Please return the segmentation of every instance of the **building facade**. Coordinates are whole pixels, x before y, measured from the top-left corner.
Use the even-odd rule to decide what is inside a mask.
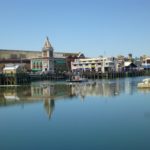
[[[142,66],[144,69],[145,70],[150,70],[150,57],[147,57],[143,59]]]
[[[0,74],[6,64],[24,64],[25,67],[27,71],[40,72],[44,71],[53,72],[63,72],[70,71],[71,69],[71,61],[74,61],[74,59],[82,58],[85,56],[79,52],[79,53],[58,52],[54,52],[54,50],[50,42],[49,41],[48,36],[46,39],[43,47],[42,50],[35,51],[33,50],[12,50],[0,49]]]
[[[110,58],[106,57],[100,57],[96,58],[91,58],[79,59],[75,59],[75,61],[73,62],[71,62],[71,68],[72,72],[85,71],[93,71],[105,73],[105,72],[116,71],[117,69],[117,62],[115,58],[111,57]]]
[[[48,71],[46,72],[54,73],[54,59],[53,52],[54,50],[49,41],[48,37],[47,37],[45,42],[44,45],[43,49],[42,50],[42,54],[41,58],[32,58],[31,61],[31,70],[35,72],[40,71],[41,73],[41,71],[43,72]]]

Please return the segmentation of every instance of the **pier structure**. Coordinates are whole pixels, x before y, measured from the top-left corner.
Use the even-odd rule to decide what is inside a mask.
[[[53,80],[57,81],[58,80],[62,80],[67,79],[67,76],[64,74],[49,74],[51,75],[43,74],[32,74],[22,73],[18,73],[16,74],[0,74],[0,85],[25,85],[29,84],[33,81],[37,81],[48,80],[52,81]]]
[[[80,73],[82,77],[89,79],[111,79],[115,78],[130,77],[134,77],[139,76],[150,75],[150,71],[149,74],[147,71],[147,73],[144,71],[137,71],[135,72],[107,72],[103,73],[97,72],[84,72]]]
[[[21,84],[19,85],[25,84],[23,85],[28,84],[35,81],[41,81],[45,80],[54,81],[59,81],[64,80],[64,81],[74,75],[73,73],[67,74],[29,74],[25,73],[23,74],[19,73],[17,74],[0,74],[0,85],[14,85]],[[107,73],[91,72],[80,72],[80,76],[89,79],[110,79],[119,78],[128,77],[145,76],[149,76],[150,74],[150,72],[146,71],[137,71],[135,72],[111,72]]]
[[[25,84],[29,84],[31,80],[30,81],[30,76],[28,74],[24,73],[25,74],[1,74],[0,77],[0,85],[12,85]]]

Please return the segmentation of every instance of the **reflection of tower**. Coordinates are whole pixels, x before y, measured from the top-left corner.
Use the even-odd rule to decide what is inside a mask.
[[[43,48],[42,51],[42,59],[43,57],[42,66],[42,71],[47,71],[54,72],[54,61],[53,52],[54,50],[49,41],[48,37],[47,37]]]
[[[53,110],[54,110],[55,104],[53,99],[45,99],[44,104],[45,109],[48,115],[49,119],[51,118]]]

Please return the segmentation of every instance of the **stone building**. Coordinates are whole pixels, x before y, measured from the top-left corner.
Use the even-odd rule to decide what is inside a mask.
[[[48,37],[47,36],[43,49],[42,48],[42,53],[41,57],[36,58],[32,58],[31,61],[31,70],[34,71],[40,71],[45,72],[45,71],[49,72],[54,73],[54,57],[53,52],[54,50],[49,41]]]

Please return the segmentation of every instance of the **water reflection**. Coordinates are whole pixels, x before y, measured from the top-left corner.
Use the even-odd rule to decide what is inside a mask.
[[[68,83],[59,83],[41,82],[37,82],[33,83],[29,86],[23,86],[5,87],[1,87],[0,90],[0,106],[10,106],[10,105],[31,103],[43,100],[43,105],[45,110],[48,115],[49,120],[50,119],[54,110],[55,106],[55,100],[64,99],[64,100],[68,99],[70,100],[74,97],[80,97],[81,100],[83,100],[88,96],[101,96],[112,97],[119,96],[121,93],[132,94],[136,91],[139,91],[136,86],[137,84],[141,79],[142,78],[124,78],[126,79],[106,80],[99,80],[91,81],[84,83],[74,83],[76,84]],[[150,92],[150,90],[148,89],[144,89],[139,92]]]
[[[51,99],[45,99],[44,103],[44,107],[46,111],[47,115],[48,113],[48,118],[50,119],[52,115],[53,109],[54,111],[55,103],[53,99],[49,100]]]

